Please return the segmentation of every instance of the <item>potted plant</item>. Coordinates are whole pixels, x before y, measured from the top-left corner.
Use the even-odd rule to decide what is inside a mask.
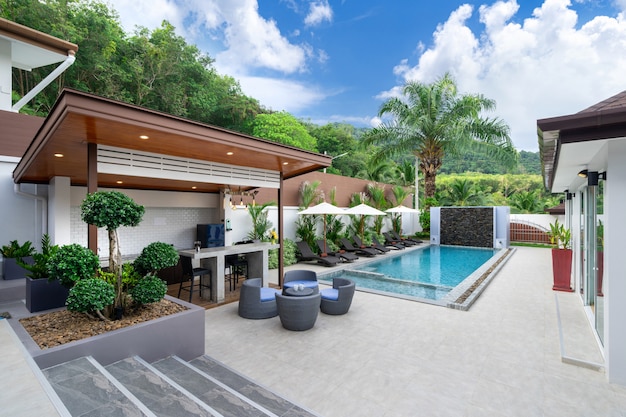
[[[30,241],[26,241],[23,245],[20,245],[17,240],[13,240],[7,245],[0,246],[0,252],[3,257],[3,279],[8,280],[23,278],[26,276],[26,270],[23,269],[17,261],[21,260],[25,263],[32,263],[32,257],[31,257],[35,250]]]
[[[26,307],[31,312],[35,312],[47,310],[64,306],[70,289],[62,285],[58,279],[51,278],[48,269],[48,262],[50,258],[60,248],[56,245],[52,245],[48,234],[43,234],[41,241],[42,252],[32,254],[33,264],[28,264],[21,261],[17,261],[21,266],[28,271],[26,276],[25,295]]]
[[[553,290],[561,291],[572,292],[571,283],[572,251],[570,248],[571,234],[570,230],[560,223],[557,218],[554,223],[550,224],[550,230],[549,234],[550,240],[553,246],[552,252],[553,270]]]

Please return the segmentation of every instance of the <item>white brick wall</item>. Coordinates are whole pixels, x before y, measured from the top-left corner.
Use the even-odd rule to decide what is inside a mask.
[[[152,242],[159,241],[173,244],[176,249],[192,249],[196,234],[196,223],[218,223],[218,217],[217,208],[164,208],[146,207],[142,222],[136,227],[120,227],[118,231],[121,251],[123,256],[129,256],[139,254],[143,248]],[[87,246],[87,224],[81,220],[80,207],[74,205],[71,209],[71,242]],[[100,257],[108,257],[109,246],[107,229],[98,228],[98,245]]]

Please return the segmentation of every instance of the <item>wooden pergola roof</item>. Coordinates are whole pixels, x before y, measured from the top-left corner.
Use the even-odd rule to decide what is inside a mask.
[[[94,158],[93,148],[108,147],[188,160],[205,161],[228,166],[274,171],[285,179],[330,166],[332,161],[331,157],[280,144],[182,118],[124,103],[69,89],[65,89],[33,139],[13,173],[14,181],[18,183],[38,183],[47,184],[54,176],[69,177],[72,185],[88,186],[89,155]],[[173,191],[217,192],[221,189],[236,186],[237,182],[227,183],[200,182],[182,174],[167,179],[132,175],[119,175],[97,172],[97,187],[125,188]]]

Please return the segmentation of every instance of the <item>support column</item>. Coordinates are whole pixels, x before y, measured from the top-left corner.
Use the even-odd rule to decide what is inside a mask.
[[[626,222],[623,215],[626,204],[626,164],[622,161],[626,160],[626,140],[608,141],[607,179],[605,183],[605,195],[604,206],[605,210],[604,285],[605,306],[604,348],[609,382],[618,384],[626,385],[626,324],[626,280],[623,275],[626,268],[626,259],[623,255],[626,251],[626,243],[624,239],[626,235]]]
[[[66,177],[53,177],[49,184],[48,219],[48,233],[53,244],[62,245],[71,244],[71,187],[70,178]]]
[[[284,210],[282,194],[283,192],[283,174],[281,171],[280,176],[280,180],[278,192],[278,238],[279,236],[278,242],[279,246],[278,251],[278,285],[281,289],[283,284],[284,266],[284,247],[283,243],[284,231]]]
[[[98,188],[97,173],[97,144],[93,143],[88,143],[88,153],[87,157],[88,163],[87,193],[92,193],[96,192]],[[88,248],[92,250],[97,256],[98,252],[98,231],[96,226],[90,224],[88,227]]]

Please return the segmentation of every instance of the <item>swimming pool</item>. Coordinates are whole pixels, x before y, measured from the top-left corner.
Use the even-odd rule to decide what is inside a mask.
[[[454,301],[495,263],[504,255],[504,251],[499,249],[431,245],[409,250],[404,250],[378,257],[370,262],[318,277],[323,281],[331,281],[335,277],[342,277],[350,279],[356,283],[357,289],[437,304],[446,305]]]

